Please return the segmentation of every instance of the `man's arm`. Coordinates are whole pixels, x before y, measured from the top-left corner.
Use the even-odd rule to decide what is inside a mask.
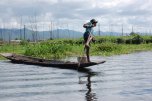
[[[89,28],[94,27],[93,24],[87,23],[82,26],[85,28]]]

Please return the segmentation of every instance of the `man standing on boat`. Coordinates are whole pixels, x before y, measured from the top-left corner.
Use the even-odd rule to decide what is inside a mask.
[[[85,53],[87,57],[87,61],[90,62],[91,62],[90,59],[89,53],[90,47],[90,42],[93,41],[94,41],[93,32],[93,27],[96,27],[96,24],[99,22],[94,19],[91,19],[93,20],[89,20],[91,21],[83,25],[84,28],[86,28],[86,30],[83,36],[84,38],[84,46],[85,44],[84,49]]]

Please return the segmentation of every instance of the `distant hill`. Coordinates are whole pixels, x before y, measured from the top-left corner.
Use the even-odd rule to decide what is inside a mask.
[[[81,32],[76,31],[72,30],[64,29],[59,29],[51,31],[34,31],[27,29],[25,29],[25,35],[24,33],[24,29],[0,29],[0,39],[6,40],[6,41],[10,40],[19,39],[24,39],[24,35],[25,37],[25,39],[28,40],[36,40],[34,39],[41,40],[48,39],[53,38],[51,39],[60,38],[79,38],[83,36],[83,33]]]
[[[81,32],[76,31],[67,29],[58,29],[51,31],[33,31],[29,29],[25,29],[25,34],[24,33],[24,29],[4,29],[0,28],[0,39],[2,39],[6,41],[11,40],[20,39],[24,39],[24,36],[25,36],[25,39],[28,40],[34,41],[35,40],[44,40],[48,39],[52,38],[50,39],[61,38],[78,38],[83,37],[83,33]],[[100,31],[100,34],[98,31],[93,33],[95,34],[93,35],[99,35],[103,36],[108,35],[112,35],[117,36],[121,35],[121,33],[113,32],[104,32]]]
[[[94,35],[101,36],[121,36],[123,34],[119,32],[111,32],[105,31],[107,32],[99,31],[101,32],[98,31],[94,33],[96,34]],[[126,34],[125,32],[124,34]]]

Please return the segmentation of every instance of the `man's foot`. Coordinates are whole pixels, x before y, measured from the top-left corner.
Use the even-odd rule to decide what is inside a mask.
[[[92,61],[88,60],[88,64],[89,63]]]

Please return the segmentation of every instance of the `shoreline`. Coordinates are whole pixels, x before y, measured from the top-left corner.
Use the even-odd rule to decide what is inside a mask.
[[[152,52],[152,50],[136,50],[133,52],[121,54],[117,54],[107,55],[102,56],[104,55],[90,55],[90,59],[92,57],[108,57],[117,56],[124,55],[137,53],[146,52]],[[0,55],[0,61],[2,61],[9,60],[4,57]],[[77,58],[79,56],[70,56],[63,59]],[[20,55],[25,55],[23,54],[22,54]],[[52,59],[51,57],[50,59]],[[61,60],[63,60],[62,58]],[[4,52],[3,51],[3,53],[4,53]],[[17,54],[17,53],[16,52],[16,54]]]
[[[83,39],[81,38],[79,39],[59,39],[47,40],[35,43],[33,43],[26,41],[23,40],[23,41],[17,44],[12,43],[8,44],[6,43],[1,45],[0,48],[0,53],[13,53],[40,58],[49,59],[62,59],[68,57],[75,57],[82,56],[84,55],[83,48],[84,48],[83,43]],[[128,54],[136,52],[148,51],[152,51],[152,36],[141,36],[137,34],[129,36],[104,36],[96,37],[96,41],[95,43],[91,43],[90,54],[90,56],[110,56],[117,55]],[[0,56],[0,60],[6,60],[6,59]]]

